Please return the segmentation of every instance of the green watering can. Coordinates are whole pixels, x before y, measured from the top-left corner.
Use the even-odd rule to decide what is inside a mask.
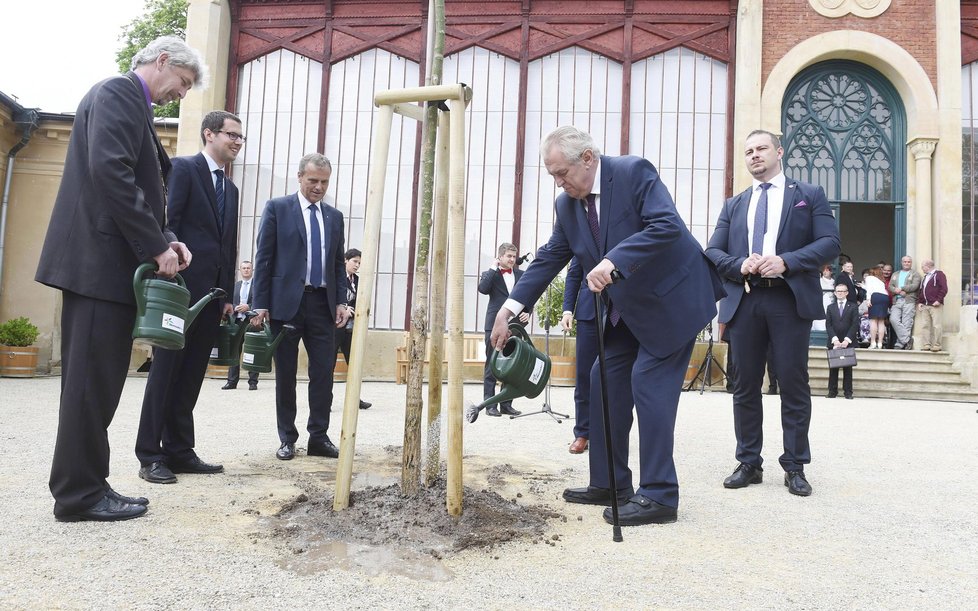
[[[518,322],[509,322],[509,330],[511,335],[501,351],[495,350],[490,358],[490,368],[495,378],[502,383],[500,392],[479,405],[471,404],[465,410],[466,419],[470,424],[476,420],[480,411],[488,406],[521,397],[534,398],[542,392],[548,383],[551,371],[551,361],[548,355],[539,351],[532,343],[523,326]]]
[[[286,334],[294,330],[294,325],[284,324],[278,335],[273,338],[269,323],[265,321],[261,330],[252,329],[245,333],[242,351],[242,368],[250,372],[267,373],[271,371],[273,356],[278,344],[285,338]]]
[[[222,318],[208,364],[218,366],[234,366],[239,364],[243,342],[250,323],[250,319],[256,314],[252,310],[245,314],[244,320],[236,321],[234,315]]]
[[[157,268],[156,263],[144,263],[137,268],[132,281],[137,308],[137,314],[132,335],[135,341],[163,349],[178,350],[183,349],[185,342],[185,331],[207,303],[216,298],[225,297],[225,291],[219,288],[214,288],[190,308],[190,294],[180,273],[174,276],[175,282],[147,276],[153,274]]]

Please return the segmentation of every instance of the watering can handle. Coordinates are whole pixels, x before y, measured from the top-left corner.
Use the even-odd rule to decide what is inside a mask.
[[[133,281],[133,289],[137,307],[137,316],[140,317],[145,314],[145,301],[142,297],[143,293],[141,289],[141,285],[144,280],[147,273],[154,273],[158,268],[158,264],[146,262],[138,266],[134,274]],[[178,272],[174,277],[179,286],[186,288],[185,282]]]
[[[514,321],[509,323],[509,330],[512,335],[516,336],[525,341],[529,342],[530,339],[525,330],[525,327],[519,322]]]

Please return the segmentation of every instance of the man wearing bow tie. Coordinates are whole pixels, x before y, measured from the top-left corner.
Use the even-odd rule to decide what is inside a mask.
[[[486,346],[486,361],[484,367],[484,399],[489,399],[494,395],[497,382],[490,369],[490,358],[494,349],[490,341],[490,336],[497,313],[508,297],[515,283],[523,274],[522,270],[514,269],[518,253],[516,246],[510,243],[501,243],[497,250],[496,265],[482,273],[478,287],[478,292],[489,296],[484,325]],[[488,416],[517,415],[522,413],[512,407],[512,401],[503,401],[497,409],[496,405],[489,406],[486,410]],[[518,316],[518,320],[525,325],[529,319],[529,308]]]
[[[725,488],[741,488],[762,482],[762,430],[763,412],[761,387],[769,342],[777,365],[781,404],[784,452],[780,459],[789,493],[805,497],[812,493],[803,468],[811,461],[808,434],[811,416],[811,399],[808,378],[808,343],[813,320],[824,319],[819,274],[820,267],[840,255],[838,228],[822,187],[785,178],[781,165],[783,151],[778,136],[758,129],[747,136],[744,151],[747,167],[754,178],[751,188],[725,201],[706,252],[722,275],[727,295],[720,303],[719,322],[727,325],[731,348],[738,369],[733,398],[738,467],[724,482]]]

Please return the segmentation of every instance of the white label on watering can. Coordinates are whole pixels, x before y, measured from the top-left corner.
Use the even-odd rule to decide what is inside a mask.
[[[538,383],[543,375],[545,364],[542,359],[536,359],[535,361],[534,368],[529,378],[529,381],[534,384]]]
[[[243,362],[246,364],[254,364],[254,360],[255,360],[254,354],[250,353],[244,353],[243,356]]]
[[[178,317],[171,314],[163,313],[161,323],[162,328],[183,333],[184,331],[184,319]]]
[[[217,359],[219,356],[219,350],[217,347],[213,347],[210,356],[211,359]]]

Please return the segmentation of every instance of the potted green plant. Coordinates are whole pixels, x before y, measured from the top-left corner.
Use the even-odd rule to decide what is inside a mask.
[[[552,333],[560,332],[566,335],[574,336],[576,331],[576,322],[569,333],[564,331],[560,326],[560,322],[563,312],[563,304],[565,285],[565,279],[563,275],[558,275],[551,282],[541,297],[537,300],[535,308],[537,326],[545,327],[549,325]],[[562,341],[559,355],[551,354],[552,369],[551,376],[555,385],[574,385],[576,377],[575,354],[565,355],[565,349],[566,341]]]
[[[26,316],[12,319],[0,324],[0,376],[9,377],[33,377],[36,371],[38,348],[32,345],[37,339],[39,331]]]

